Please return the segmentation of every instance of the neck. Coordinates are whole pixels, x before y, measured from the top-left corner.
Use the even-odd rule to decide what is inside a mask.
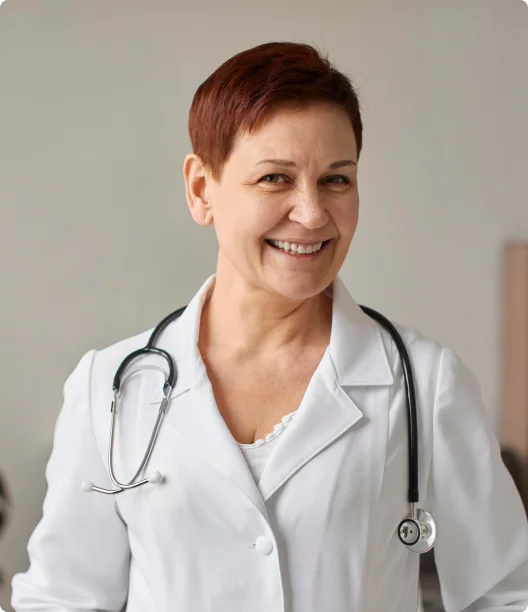
[[[203,307],[200,323],[199,346],[201,352],[217,353],[227,359],[244,360],[272,357],[284,349],[295,352],[318,343],[329,344],[332,313],[332,299],[322,293],[302,301],[295,301],[248,284],[242,279],[237,283],[217,273],[212,294]]]

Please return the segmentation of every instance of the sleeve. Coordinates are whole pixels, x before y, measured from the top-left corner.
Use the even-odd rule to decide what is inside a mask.
[[[47,491],[43,506],[42,518],[32,534],[28,544],[30,566],[27,572],[15,575],[12,581],[12,605],[15,611],[49,612],[120,611],[127,598],[130,552],[126,526],[117,512],[114,495],[82,492],[81,481],[87,478],[104,484],[108,478],[102,458],[97,448],[90,411],[90,383],[92,365],[96,354],[94,349],[85,354],[64,384],[64,400],[55,428],[52,452],[46,468]]]
[[[433,453],[429,487],[431,511],[437,523],[438,535],[435,547],[435,558],[444,606],[447,612],[471,611],[510,612],[524,612],[528,607],[528,523],[523,504],[512,479],[501,458],[500,447],[483,404],[479,385],[474,375],[462,362],[455,352],[445,348],[441,356],[433,419]]]

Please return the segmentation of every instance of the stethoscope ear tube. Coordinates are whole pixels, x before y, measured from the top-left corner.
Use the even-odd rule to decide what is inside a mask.
[[[131,353],[126,357],[120,365],[114,377],[113,384],[113,390],[119,392],[121,385],[121,379],[124,372],[130,363],[135,359],[152,353],[160,355],[164,358],[167,363],[169,370],[169,372],[166,383],[172,388],[175,386],[177,373],[172,359],[168,352],[162,349],[155,347],[149,347],[148,345]]]
[[[115,374],[113,382],[113,398],[111,404],[111,420],[108,462],[108,469],[110,478],[117,489],[108,489],[94,485],[91,481],[83,480],[81,484],[82,492],[97,492],[105,494],[115,494],[126,490],[135,488],[147,483],[156,484],[162,482],[163,478],[159,471],[155,471],[148,477],[136,482],[135,481],[144,470],[150,458],[160,430],[162,421],[168,407],[170,395],[176,383],[177,377],[177,372],[174,362],[168,352],[153,345],[167,325],[178,318],[185,311],[186,305],[166,316],[154,329],[145,347],[132,352],[122,361]],[[157,354],[163,357],[168,365],[169,373],[165,378],[163,389],[163,397],[159,408],[157,417],[146,451],[138,469],[128,484],[120,483],[115,474],[113,462],[114,442],[116,418],[118,410],[118,399],[121,387],[133,374],[122,381],[123,374],[131,362],[137,358],[150,354]],[[142,369],[161,369],[151,365],[144,365]]]
[[[169,324],[181,316],[185,310],[187,306],[183,306],[166,316],[154,329],[148,341],[146,346],[131,353],[125,358],[118,368],[114,377],[113,384],[113,389],[119,391],[120,389],[122,375],[130,363],[132,361],[138,357],[152,353],[160,355],[165,359],[169,368],[169,373],[167,381],[171,388],[176,386],[177,373],[175,365],[169,353],[162,349],[155,347],[154,344],[162,332]]]

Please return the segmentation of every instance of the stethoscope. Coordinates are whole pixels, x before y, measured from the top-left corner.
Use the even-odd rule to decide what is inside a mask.
[[[105,494],[114,494],[149,483],[158,485],[162,480],[162,475],[157,470],[142,480],[137,480],[149,461],[160,430],[163,418],[168,408],[170,394],[176,383],[177,373],[175,365],[168,352],[155,346],[155,342],[164,329],[184,312],[186,305],[166,316],[156,327],[149,338],[146,346],[131,353],[123,360],[114,376],[113,385],[113,398],[111,404],[111,419],[108,464],[110,479],[118,489],[107,489],[99,487],[88,481],[83,481],[81,485],[83,492],[95,491]],[[131,480],[126,485],[117,479],[114,469],[114,448],[115,426],[120,390],[129,379],[146,369],[159,370],[164,375],[163,394],[156,421],[141,464]],[[416,396],[410,360],[403,340],[393,324],[380,313],[365,306],[360,306],[363,311],[389,331],[397,347],[401,359],[405,383],[408,419],[408,440],[409,472],[408,501],[412,512],[399,523],[397,531],[400,540],[410,550],[417,553],[425,553],[433,548],[437,534],[436,524],[431,514],[416,507],[419,500],[418,471],[418,445]],[[133,360],[147,354],[156,354],[162,356],[167,363],[169,370],[168,376],[162,368],[151,365],[145,365],[130,371],[124,380],[123,375],[126,369]]]

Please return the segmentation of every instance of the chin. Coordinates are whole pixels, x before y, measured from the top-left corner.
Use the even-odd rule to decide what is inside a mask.
[[[315,277],[307,275],[298,275],[297,277],[291,276],[280,279],[276,278],[267,283],[269,288],[276,293],[284,297],[293,301],[302,301],[313,297],[324,291],[332,281],[334,277],[329,275],[319,276]]]

